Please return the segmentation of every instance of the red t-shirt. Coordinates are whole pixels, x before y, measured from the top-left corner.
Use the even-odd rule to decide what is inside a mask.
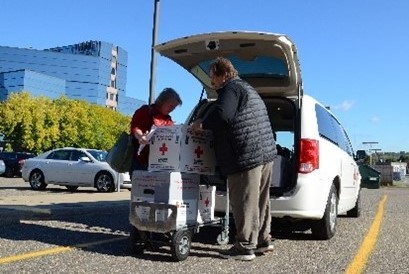
[[[153,105],[144,105],[135,111],[131,121],[130,127],[130,131],[133,137],[136,130],[139,129],[144,133],[151,130],[152,125],[161,126],[170,126],[174,125],[174,123],[169,115],[164,115],[159,112],[156,105],[152,104]],[[146,145],[139,155],[137,155],[137,150],[135,150],[134,155],[134,160],[138,161],[140,165],[148,167],[149,153],[149,145]],[[139,144],[135,138],[134,140],[135,144]]]

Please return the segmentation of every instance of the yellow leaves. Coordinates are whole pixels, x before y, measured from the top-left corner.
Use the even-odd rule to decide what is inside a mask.
[[[121,114],[104,107],[90,104],[86,101],[69,99],[63,96],[55,100],[43,97],[33,97],[27,92],[15,93],[10,95],[8,100],[0,103],[0,132],[4,133],[15,150],[25,150],[40,153],[53,148],[68,146],[82,147],[104,149],[106,150],[111,148],[117,137],[121,132],[129,130],[130,117]]]

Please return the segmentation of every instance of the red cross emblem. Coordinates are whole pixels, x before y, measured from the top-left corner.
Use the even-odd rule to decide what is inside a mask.
[[[160,146],[159,150],[162,154],[160,155],[164,155],[168,150],[168,148],[164,142],[161,147]]]
[[[204,203],[205,203],[205,204],[207,208],[209,204],[209,200],[207,196],[206,199]]]
[[[199,145],[195,150],[196,151],[194,151],[198,159],[199,157],[200,159],[200,157],[203,153],[204,152]]]

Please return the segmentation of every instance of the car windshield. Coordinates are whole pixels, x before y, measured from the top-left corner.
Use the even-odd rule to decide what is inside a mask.
[[[99,161],[104,162],[106,161],[107,152],[106,151],[96,150],[87,150],[87,152],[91,154],[95,159]]]
[[[246,78],[253,77],[284,78],[288,78],[289,74],[288,68],[287,68],[285,63],[280,59],[268,56],[263,56],[257,57],[251,60],[243,60],[236,56],[232,55],[227,57],[232,63],[239,73],[240,77]],[[213,59],[204,61],[199,64],[200,68],[205,72],[209,74],[209,70],[210,64],[214,61]]]

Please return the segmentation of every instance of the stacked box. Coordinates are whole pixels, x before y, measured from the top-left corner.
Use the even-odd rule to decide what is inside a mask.
[[[142,171],[134,171],[134,175],[132,181],[131,197],[131,201],[144,202],[154,202],[155,186],[155,182],[150,173],[149,173]],[[146,174],[141,174],[144,173]]]
[[[138,176],[134,176],[132,180],[131,198],[131,202],[154,202],[155,184],[153,180],[146,174],[145,180],[138,180]],[[150,213],[150,207],[146,206],[139,206],[135,208],[136,212],[135,212],[138,217],[142,220],[148,220]],[[134,174],[138,174],[139,171],[135,171]]]
[[[157,127],[153,135],[150,140],[149,158],[149,162],[148,171],[180,171],[180,150],[182,134],[182,128],[181,124],[176,126],[171,126]]]
[[[158,224],[167,222],[172,212],[171,209],[165,207],[157,208],[154,213],[150,213],[153,207],[149,205],[162,204],[167,204],[176,206],[177,212],[175,227],[178,228],[188,225],[196,224],[197,220],[198,208],[197,206],[198,202],[200,175],[176,172],[172,172],[164,171],[160,172],[134,171],[132,183],[131,202],[149,202],[135,207],[135,215],[141,220],[152,221]],[[151,215],[154,215],[154,220],[150,220]]]
[[[171,171],[177,171],[189,173],[204,174],[211,175],[215,173],[215,157],[214,152],[213,139],[211,131],[194,132],[190,127],[181,125],[174,125],[176,126],[161,127],[157,127],[150,141],[149,171],[162,171],[166,170]]]
[[[215,218],[214,214],[215,208],[215,200],[216,186],[199,185],[199,190],[198,211],[198,223],[204,223],[213,221]]]

